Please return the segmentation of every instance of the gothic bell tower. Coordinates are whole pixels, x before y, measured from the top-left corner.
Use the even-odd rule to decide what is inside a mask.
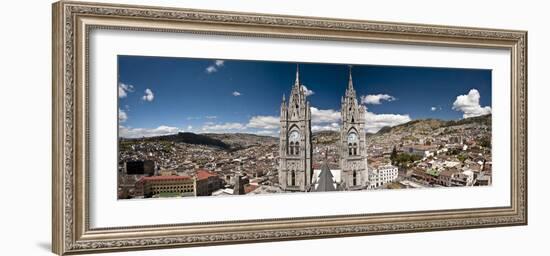
[[[288,103],[284,95],[282,100],[280,112],[280,134],[279,157],[279,166],[278,170],[279,184],[282,189],[289,191],[310,191],[312,175],[312,145],[311,122],[311,114],[310,105],[306,98],[306,94],[303,87],[300,83],[299,74],[299,67],[297,65],[295,82],[292,88]]]
[[[341,176],[343,189],[348,190],[355,190],[364,189],[368,184],[367,157],[366,141],[365,122],[365,108],[358,104],[353,84],[351,65],[349,71],[349,77],[348,86],[346,90],[345,95],[341,100],[341,118],[340,143],[340,167],[342,171]]]

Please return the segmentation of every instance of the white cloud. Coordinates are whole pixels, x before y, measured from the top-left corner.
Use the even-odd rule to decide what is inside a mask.
[[[365,110],[365,128],[366,132],[373,133],[378,132],[382,128],[387,126],[391,127],[411,121],[409,114],[404,115],[396,114],[376,114]]]
[[[341,115],[339,111],[331,110],[333,109],[322,110],[315,107],[311,107],[312,123],[316,124],[325,123],[331,123],[340,121],[341,117]]]
[[[217,70],[215,66],[208,66],[206,69],[206,71],[208,74],[216,72]]]
[[[240,123],[230,123],[216,124],[210,123],[206,124],[202,127],[202,131],[207,132],[229,132],[237,130],[242,130],[246,129],[246,126]]]
[[[219,68],[223,67],[224,63],[224,61],[222,60],[216,60],[216,61],[205,69],[206,73],[210,74],[218,71],[219,69]]]
[[[189,125],[187,127],[188,132],[189,130],[190,132],[193,128],[193,126]]]
[[[279,130],[258,130],[260,131],[252,132],[257,135],[267,136],[278,137],[279,133]]]
[[[430,111],[436,111],[437,109],[437,107],[433,107],[433,105],[430,109],[432,110]]]
[[[302,85],[302,89],[303,89],[306,96],[309,96],[314,94],[314,91],[310,90],[304,85]]]
[[[325,130],[332,131],[339,131],[340,127],[341,126],[337,123],[329,123],[331,124],[317,125],[312,125],[312,130],[313,132],[320,131],[327,131]]]
[[[206,119],[217,119],[217,116],[205,116]]]
[[[121,82],[119,82],[118,85],[118,97],[121,98],[125,98],[129,92],[133,92],[134,88],[133,85],[127,84],[125,84]]]
[[[234,96],[240,96],[243,94],[239,93],[241,92],[235,91],[231,94]]]
[[[128,118],[127,113],[123,110],[119,108],[118,111],[118,119],[120,123],[124,123]]]
[[[360,97],[361,101],[361,104],[373,104],[378,105],[376,104],[381,104],[381,101],[392,101],[396,100],[396,98],[390,95],[386,94],[377,94],[375,95],[364,95]]]
[[[154,96],[154,95],[151,89],[147,88],[145,91],[145,95],[142,98],[142,100],[151,102],[152,100],[153,102]]]
[[[182,130],[176,127],[173,127],[161,125],[160,127],[150,129],[146,128],[133,128],[129,127],[119,126],[119,136],[125,138],[134,138],[149,137],[166,135],[175,134],[179,132],[182,132]]]
[[[253,128],[266,129],[275,129],[279,128],[280,124],[280,120],[279,117],[271,116],[253,116],[249,121],[247,125],[247,127]]]
[[[329,109],[325,110],[321,110],[311,106],[312,120],[312,131],[330,130],[335,131],[339,130],[340,113],[341,112]],[[280,126],[280,120],[278,116],[255,116],[251,118],[246,126],[248,128],[255,128],[264,130],[264,134],[268,133],[265,130],[273,130],[277,129],[277,133]]]
[[[390,114],[377,114],[367,111],[365,106],[365,130],[372,133],[376,132],[383,127],[388,126],[393,126],[411,121],[410,115]],[[311,107],[312,115],[312,131],[323,131],[321,130],[339,131],[340,127],[339,123],[341,119],[340,111],[330,110],[332,109],[324,110],[320,110],[314,107]]]
[[[479,92],[475,89],[471,89],[467,95],[461,95],[457,96],[456,100],[454,101],[452,109],[454,110],[463,112],[463,118],[467,118],[489,114],[491,113],[491,107],[487,106],[481,107],[479,102],[480,96]]]

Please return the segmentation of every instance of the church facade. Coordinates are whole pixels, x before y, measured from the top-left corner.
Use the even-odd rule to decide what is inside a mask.
[[[348,86],[344,95],[341,100],[341,115],[340,138],[339,148],[340,154],[340,163],[342,184],[343,190],[358,190],[366,188],[368,185],[367,150],[365,126],[365,108],[359,105],[353,85],[353,80],[350,67]]]
[[[312,143],[311,120],[311,112],[310,105],[303,87],[300,83],[299,76],[299,70],[297,67],[295,84],[292,88],[288,103],[286,101],[285,96],[283,96],[280,113],[280,135],[279,158],[279,171],[278,169],[279,183],[281,188],[288,191],[307,191],[311,188],[312,172]]]
[[[310,105],[303,87],[300,83],[299,71],[297,67],[295,82],[287,103],[284,95],[281,106],[280,123],[279,166],[278,168],[279,186],[286,191],[311,191],[315,190],[312,183],[313,174],[312,163],[312,147],[311,114]],[[352,77],[350,68],[349,80],[347,89],[341,103],[341,121],[339,147],[340,156],[341,182],[338,187],[344,190],[360,190],[368,187],[367,153],[366,146],[365,117],[365,109],[358,103],[353,85]]]

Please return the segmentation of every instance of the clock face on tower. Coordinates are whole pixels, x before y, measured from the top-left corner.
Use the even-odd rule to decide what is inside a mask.
[[[356,133],[352,133],[348,134],[348,142],[356,142],[358,138]]]
[[[289,136],[289,139],[292,141],[298,141],[300,139],[300,135],[299,132],[294,130],[294,131],[291,132]]]

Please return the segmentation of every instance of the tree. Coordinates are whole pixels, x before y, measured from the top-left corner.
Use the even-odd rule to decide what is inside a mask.
[[[413,154],[401,153],[396,156],[394,165],[398,166],[399,167],[404,167],[408,166],[412,163],[421,159],[422,159],[422,157],[418,155]]]
[[[464,163],[467,158],[467,156],[463,154],[461,154],[457,156],[457,158],[460,162]]]
[[[396,148],[394,145],[390,158],[392,165],[394,165],[397,159],[397,155],[398,157]]]
[[[491,148],[491,138],[486,136],[486,137],[481,138],[479,145],[486,148]]]

